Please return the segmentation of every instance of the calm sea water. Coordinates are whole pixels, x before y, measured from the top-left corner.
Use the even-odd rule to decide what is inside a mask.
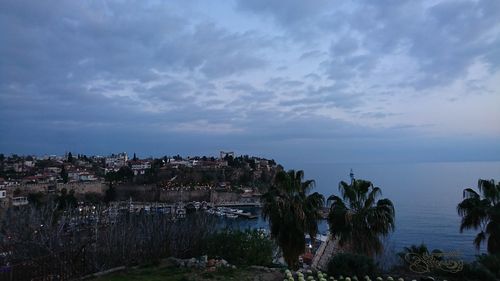
[[[400,251],[403,247],[415,244],[425,243],[429,249],[440,249],[446,252],[458,251],[463,259],[470,260],[478,253],[472,243],[477,231],[459,232],[460,218],[457,213],[456,206],[462,199],[462,192],[464,188],[471,187],[476,188],[478,178],[500,180],[500,162],[452,162],[446,163],[350,164],[316,163],[306,163],[297,165],[297,169],[304,170],[306,179],[314,179],[316,183],[316,190],[326,196],[333,194],[338,194],[338,184],[341,180],[348,181],[351,167],[356,178],[369,180],[382,189],[383,196],[392,200],[396,210],[396,230],[387,241],[388,249],[395,252]],[[248,221],[238,220],[238,224],[243,227],[266,227],[267,223],[261,219]],[[326,232],[328,227],[325,221],[320,224],[320,231]]]

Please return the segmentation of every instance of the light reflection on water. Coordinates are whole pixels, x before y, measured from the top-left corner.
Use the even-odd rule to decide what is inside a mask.
[[[382,188],[383,196],[392,200],[396,210],[396,230],[389,240],[395,251],[400,251],[403,247],[415,244],[425,243],[429,249],[440,249],[447,252],[459,251],[464,259],[471,260],[478,253],[472,244],[476,231],[459,232],[460,218],[457,214],[456,206],[462,199],[462,190],[467,187],[476,187],[478,178],[500,180],[500,162],[454,162],[452,163],[380,164],[309,164],[297,165],[304,170],[306,179],[316,179],[316,191],[325,195],[338,194],[338,182],[342,180],[349,181],[349,170],[353,168],[356,178],[371,180],[375,185]],[[253,220],[239,219],[224,219],[233,227],[245,228],[249,227],[267,228],[267,222],[260,217]],[[326,232],[328,228],[327,223],[323,220],[320,224],[320,232]],[[251,209],[259,214],[260,210]]]

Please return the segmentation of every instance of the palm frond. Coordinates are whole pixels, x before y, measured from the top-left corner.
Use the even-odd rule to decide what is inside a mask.
[[[378,187],[374,187],[369,193],[367,197],[365,202],[364,207],[367,208],[375,203],[376,198],[381,195],[382,195],[381,189]]]
[[[500,198],[500,192],[495,185],[495,181],[493,179],[489,180],[478,179],[478,188],[482,193],[484,198],[488,199],[493,202],[498,202]]]
[[[484,231],[480,231],[482,232],[478,233],[474,240],[474,242],[473,242],[477,250],[481,249],[480,248],[481,243],[485,240],[486,240],[486,233]]]
[[[479,200],[480,196],[476,191],[471,188],[466,188],[465,190],[464,188],[463,194],[463,198],[478,198]]]

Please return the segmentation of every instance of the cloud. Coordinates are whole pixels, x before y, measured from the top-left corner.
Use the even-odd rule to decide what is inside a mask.
[[[461,139],[467,134],[499,140],[500,134],[494,124],[500,117],[492,105],[499,102],[500,70],[500,24],[497,19],[500,5],[496,0],[460,1],[235,1],[220,7],[213,3],[176,1],[171,2],[111,1],[89,2],[39,2],[5,0],[0,3],[0,32],[5,39],[0,46],[0,121],[1,147],[11,151],[52,151],[70,146],[103,151],[145,145],[150,149],[161,149],[162,141],[180,150],[189,151],[191,145],[207,150],[227,146],[247,151],[266,151],[286,155],[285,146],[305,149],[312,144],[317,151],[330,149],[329,142],[346,144],[362,139],[383,142],[389,138],[401,140],[401,147],[411,147],[414,139],[433,141],[436,136]],[[364,141],[362,151],[370,150],[370,141]],[[467,117],[462,112],[472,112],[475,116]],[[35,138],[45,143],[34,143]]]

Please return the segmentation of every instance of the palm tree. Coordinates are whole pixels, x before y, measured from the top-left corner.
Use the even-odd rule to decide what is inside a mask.
[[[321,217],[321,210],[324,205],[324,196],[316,192],[309,194],[315,183],[313,180],[309,180],[303,181],[304,171],[297,171],[291,170],[287,172],[282,171],[277,173],[273,186],[261,198],[263,204],[262,213],[264,218],[269,220],[271,237],[276,240],[282,251],[284,259],[290,268],[298,269],[298,257],[305,252],[305,234],[308,233],[313,240],[318,232],[318,226],[317,222]]]
[[[397,253],[397,257],[398,256],[405,262],[409,262],[409,259],[413,258],[414,256],[421,257],[426,256],[433,255],[434,259],[438,260],[442,260],[442,251],[438,249],[435,249],[430,252],[426,245],[422,243],[422,244],[418,245],[414,245],[414,244],[409,247],[404,247],[402,252]]]
[[[479,251],[481,243],[487,240],[487,251],[491,254],[500,254],[500,183],[496,184],[494,180],[488,180],[478,179],[478,188],[481,195],[471,188],[464,189],[463,194],[464,199],[457,207],[458,214],[462,217],[460,228],[460,233],[467,229],[481,229],[474,240],[474,244]]]
[[[389,199],[381,199],[377,201],[377,197],[381,195],[381,189],[378,187],[374,187],[370,181],[353,179],[355,178],[351,172],[351,185],[343,181],[338,185],[342,198],[338,196],[333,195],[328,198],[328,202],[331,203],[328,218],[329,225],[332,236],[337,238],[340,246],[344,247],[348,250],[358,254],[364,254],[370,256],[383,252],[383,244],[380,238],[387,235],[395,229],[395,212],[393,204]]]

